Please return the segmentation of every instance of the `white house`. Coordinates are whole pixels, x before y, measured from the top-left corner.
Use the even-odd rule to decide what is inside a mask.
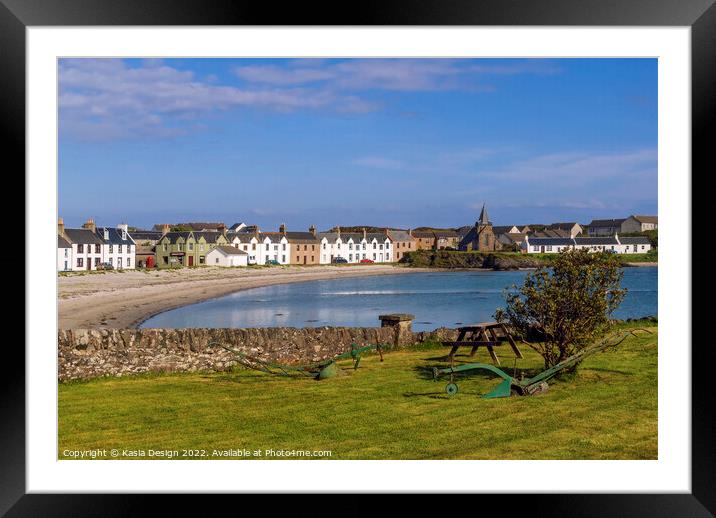
[[[644,237],[621,237],[615,235],[606,237],[586,237],[564,238],[532,237],[526,236],[521,246],[522,251],[528,253],[558,253],[566,249],[585,249],[591,252],[609,252],[621,254],[640,253],[647,253],[651,248],[648,238]]]
[[[337,228],[337,232],[325,232],[318,235],[320,246],[320,264],[331,264],[337,257],[342,257],[349,263],[358,263],[365,259],[375,262],[391,262],[396,260],[393,251],[392,240],[388,234],[379,232],[346,233]]]
[[[125,224],[119,224],[117,228],[107,227],[95,227],[95,233],[103,242],[102,248],[103,252],[102,263],[107,263],[116,269],[135,269],[136,263],[135,259],[136,245],[134,241],[128,232],[128,226]]]
[[[58,271],[72,271],[73,266],[72,244],[59,234],[57,237],[57,267]]]
[[[248,253],[234,246],[226,245],[218,245],[209,252],[206,257],[206,264],[209,266],[229,267],[248,266]]]

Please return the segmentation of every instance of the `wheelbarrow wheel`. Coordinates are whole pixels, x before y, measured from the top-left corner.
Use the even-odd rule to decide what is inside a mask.
[[[446,393],[450,396],[451,396],[455,395],[458,391],[458,385],[455,383],[448,383],[445,388]]]

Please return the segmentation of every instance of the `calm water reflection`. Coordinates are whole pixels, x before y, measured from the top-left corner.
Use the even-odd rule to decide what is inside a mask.
[[[176,328],[189,327],[257,327],[360,326],[373,327],[379,325],[378,315],[385,313],[410,313],[415,315],[414,330],[427,330],[442,326],[452,327],[463,324],[492,320],[495,309],[504,304],[503,289],[514,284],[521,284],[527,272],[470,271],[422,273],[305,282],[245,290],[231,295],[165,312],[145,321],[140,327]],[[658,268],[654,267],[624,268],[623,284],[629,291],[624,301],[614,316],[618,318],[633,318],[657,314]]]

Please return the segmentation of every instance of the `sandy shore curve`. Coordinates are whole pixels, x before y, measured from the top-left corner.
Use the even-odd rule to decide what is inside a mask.
[[[409,268],[386,264],[339,266],[331,265],[307,267],[298,266],[246,268],[228,268],[208,267],[158,271],[128,270],[121,272],[75,273],[58,276],[58,297],[59,327],[63,329],[84,328],[134,328],[148,318],[164,311],[222,296],[246,289],[281,284],[352,277],[413,273],[435,269]]]

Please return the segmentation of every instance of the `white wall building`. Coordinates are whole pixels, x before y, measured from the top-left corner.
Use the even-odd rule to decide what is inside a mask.
[[[234,246],[224,245],[218,245],[209,252],[206,257],[206,265],[208,266],[231,267],[248,266],[248,253]]]
[[[362,260],[366,259],[376,262],[391,262],[395,261],[393,250],[392,241],[386,233],[371,233],[367,232],[357,233],[338,232],[327,232],[319,234],[320,248],[320,264],[331,264],[338,256],[346,259],[348,263],[358,263]]]
[[[58,271],[71,271],[73,268],[73,263],[72,244],[59,234],[57,237],[57,267]]]

